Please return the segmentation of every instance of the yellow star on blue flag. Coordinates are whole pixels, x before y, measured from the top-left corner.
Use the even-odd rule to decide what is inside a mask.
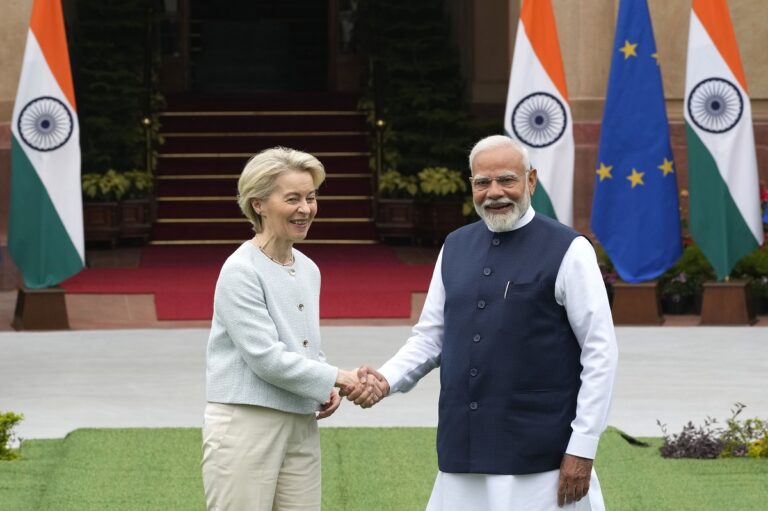
[[[656,278],[675,263],[682,252],[677,185],[673,162],[660,68],[657,64],[657,52],[646,0],[620,0],[614,46],[620,50],[613,53],[601,132],[591,222],[591,226],[623,280],[629,282],[642,282]],[[635,58],[638,50],[655,58]]]

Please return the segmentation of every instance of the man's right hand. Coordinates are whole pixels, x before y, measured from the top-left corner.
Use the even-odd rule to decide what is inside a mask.
[[[341,393],[346,396],[348,400],[352,401],[363,408],[369,408],[371,407],[389,394],[390,388],[389,384],[384,376],[370,366],[364,365],[357,369],[357,375],[359,379],[359,383],[356,387],[348,389],[343,389]]]

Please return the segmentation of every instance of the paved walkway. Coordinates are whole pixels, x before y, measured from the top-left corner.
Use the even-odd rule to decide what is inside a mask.
[[[61,437],[78,427],[200,427],[204,402],[204,364],[207,329],[169,330],[135,330],[34,333],[0,333],[0,410],[23,413],[26,417],[17,430],[22,438]],[[610,424],[636,436],[660,436],[657,419],[667,424],[671,432],[678,432],[688,419],[700,424],[707,415],[723,420],[736,400],[748,405],[743,416],[768,418],[768,327],[621,327],[617,329],[620,352],[620,366]],[[322,422],[326,426],[435,426],[437,415],[438,374],[435,370],[408,394],[393,396],[370,410],[361,410],[347,403],[331,418]],[[364,362],[379,365],[395,352],[411,330],[402,326],[323,326],[323,345],[330,361],[348,369]]]

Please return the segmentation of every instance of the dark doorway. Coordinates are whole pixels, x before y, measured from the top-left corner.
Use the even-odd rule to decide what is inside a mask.
[[[327,89],[328,41],[328,2],[319,0],[228,0],[224,2],[212,2],[205,0],[190,0],[190,84],[192,90],[201,92],[322,91]]]

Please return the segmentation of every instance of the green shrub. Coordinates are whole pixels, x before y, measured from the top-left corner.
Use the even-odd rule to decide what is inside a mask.
[[[417,176],[404,176],[399,172],[395,170],[389,170],[380,174],[378,187],[382,197],[393,198],[412,198],[416,196],[419,190]]]
[[[156,22],[147,15],[147,8],[154,4],[145,0],[104,1],[100,0],[77,0],[68,4],[72,7],[72,23],[68,30],[73,61],[73,75],[79,119],[83,169],[91,172],[112,167],[121,171],[146,165],[146,134],[142,121],[146,116],[152,121],[148,127],[151,158],[162,142],[159,132],[159,112],[164,106],[164,98],[159,92],[160,55],[158,38],[148,38],[149,22]]]
[[[102,174],[96,173],[87,173],[82,175],[81,179],[84,199],[87,201],[105,202],[113,202],[118,201],[127,193],[131,186],[131,182],[125,174],[119,173],[111,169]]]
[[[731,277],[747,281],[751,292],[756,297],[768,297],[768,244],[763,246],[748,254],[738,261],[731,274]]]
[[[12,413],[14,412],[0,412],[0,460],[10,460],[17,459],[18,455],[17,451],[11,449],[11,445],[15,442],[17,438],[13,428],[23,419],[23,415]]]
[[[428,201],[433,200],[448,200],[463,199],[467,190],[467,184],[460,171],[451,170],[446,167],[426,167],[418,173],[420,191],[424,199]]]
[[[142,170],[132,170],[124,173],[123,175],[128,179],[129,185],[125,196],[129,199],[143,199],[149,196],[153,187],[153,180],[152,175],[150,172]]]
[[[422,169],[437,164],[460,169],[466,168],[468,151],[472,143],[473,127],[466,99],[466,90],[461,71],[459,51],[451,36],[451,24],[447,17],[446,3],[440,0],[390,0],[386,2],[360,2],[360,34],[366,34],[363,43],[370,64],[369,81],[366,92],[366,107],[377,106],[377,117],[387,121],[383,129],[383,169],[396,169],[405,175],[414,175]],[[371,118],[371,127],[375,127],[375,119]]]
[[[708,417],[702,426],[696,427],[690,420],[679,434],[669,435],[664,424],[656,420],[662,431],[664,442],[660,449],[661,455],[666,458],[693,458],[704,459],[741,457],[768,458],[768,421],[757,418],[752,418],[743,420],[738,418],[746,405],[737,402],[731,411],[732,415],[726,422],[725,427],[717,427],[716,419]]]
[[[738,417],[746,406],[741,403],[736,403],[731,411],[733,415],[726,421],[726,427],[722,430],[721,437],[724,444],[720,457],[741,457],[768,458],[768,422],[757,418],[751,418],[739,421]]]
[[[716,280],[714,269],[704,255],[700,248],[694,244],[690,244],[685,249],[679,260],[659,278],[659,284],[660,293],[663,298],[669,298],[675,301],[701,294],[704,281]]]

